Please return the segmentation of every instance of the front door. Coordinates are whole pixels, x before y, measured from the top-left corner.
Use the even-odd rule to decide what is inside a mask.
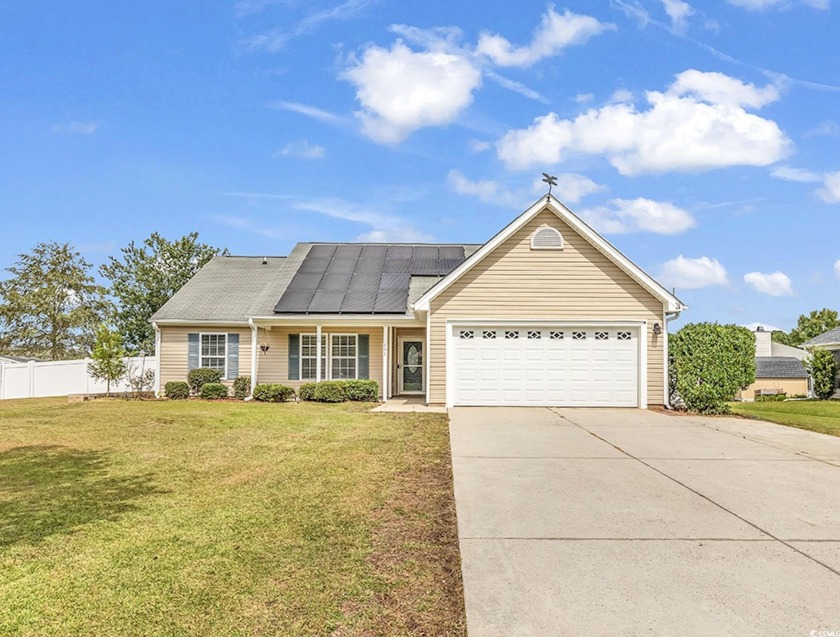
[[[425,392],[424,381],[423,350],[423,341],[416,339],[407,339],[402,341],[399,375],[400,383],[400,393],[406,394],[421,393]]]

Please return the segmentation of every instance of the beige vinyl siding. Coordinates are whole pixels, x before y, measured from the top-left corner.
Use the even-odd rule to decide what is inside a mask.
[[[445,332],[447,319],[522,319],[648,321],[647,386],[649,404],[664,404],[664,335],[656,336],[652,332],[655,321],[664,326],[664,303],[652,295],[552,212],[545,209],[432,301],[430,312],[430,403],[444,403],[446,396]],[[530,250],[530,236],[541,224],[547,224],[561,231],[565,242],[564,250]]]
[[[266,355],[258,351],[258,365],[257,378],[259,383],[280,383],[298,389],[302,383],[312,381],[293,381],[288,378],[288,340],[289,334],[316,333],[315,326],[309,327],[298,327],[273,327],[269,330],[259,329],[259,344],[265,343],[270,346]],[[377,381],[382,390],[383,350],[383,327],[322,327],[322,333],[326,335],[333,334],[367,334],[369,338],[369,378]]]
[[[251,331],[249,327],[237,328],[221,326],[204,326],[174,327],[160,326],[160,386],[161,392],[166,383],[172,381],[186,381],[188,370],[188,333],[238,333],[240,341],[239,346],[239,375],[243,376],[250,375],[251,361]],[[224,383],[228,385],[232,385],[232,380]]]
[[[737,397],[747,400],[754,400],[756,390],[776,390],[789,396],[800,395],[806,395],[808,392],[808,378],[762,378],[757,380],[745,390],[738,392]]]

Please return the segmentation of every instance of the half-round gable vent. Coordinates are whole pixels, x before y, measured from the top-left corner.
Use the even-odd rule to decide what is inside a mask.
[[[531,249],[547,249],[562,250],[564,242],[561,233],[556,229],[547,225],[542,225],[531,235]]]

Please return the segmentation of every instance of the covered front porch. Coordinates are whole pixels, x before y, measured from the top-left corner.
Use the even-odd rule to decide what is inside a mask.
[[[299,317],[274,317],[250,320],[251,336],[251,387],[265,383],[280,383],[298,390],[302,384],[326,380],[369,379],[377,381],[382,401],[399,396],[428,403],[428,366],[426,325],[416,318],[402,315],[394,317],[352,317],[303,315]]]

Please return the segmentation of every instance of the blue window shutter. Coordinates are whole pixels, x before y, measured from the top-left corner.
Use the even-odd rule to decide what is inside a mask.
[[[200,364],[200,338],[198,333],[188,333],[188,371],[199,368]]]
[[[300,340],[298,334],[290,334],[288,342],[288,380],[299,380],[300,376],[300,365],[299,346]]]
[[[369,335],[365,334],[359,334],[357,338],[358,368],[358,372],[357,377],[360,379],[369,379]]]
[[[227,379],[230,380],[238,378],[239,374],[239,333],[227,333]]]

